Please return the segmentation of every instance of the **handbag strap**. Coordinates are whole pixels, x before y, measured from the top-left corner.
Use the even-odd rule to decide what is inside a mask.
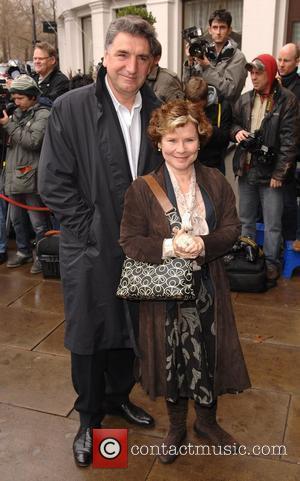
[[[163,189],[152,175],[149,174],[142,177],[148,185],[151,190],[161,206],[163,210],[166,215],[175,209]]]
[[[142,177],[145,181],[161,206],[170,224],[171,230],[176,228],[181,229],[181,220],[177,210],[170,201],[168,197],[162,188],[155,179],[152,175],[149,174]]]

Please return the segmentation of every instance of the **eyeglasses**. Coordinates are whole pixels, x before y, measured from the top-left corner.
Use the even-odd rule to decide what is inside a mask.
[[[33,57],[33,61],[40,61],[50,58],[50,56],[46,56],[48,57]]]

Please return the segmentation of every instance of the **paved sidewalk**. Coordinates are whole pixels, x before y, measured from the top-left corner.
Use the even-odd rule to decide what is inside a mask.
[[[244,352],[253,385],[252,389],[237,396],[223,396],[220,401],[219,418],[221,424],[246,446],[249,453],[237,456],[209,456],[185,455],[169,466],[161,465],[154,455],[129,455],[129,469],[100,470],[91,468],[79,469],[74,465],[72,453],[72,442],[78,427],[77,414],[72,411],[74,393],[71,385],[69,353],[63,348],[63,307],[60,281],[44,280],[41,275],[30,275],[30,264],[17,269],[9,269],[2,265],[0,271],[0,481],[11,481],[184,481],[299,481],[300,477],[300,271],[290,280],[280,280],[277,287],[264,294],[233,294],[233,301]],[[149,430],[129,426],[121,419],[110,417],[105,418],[105,427],[129,427],[129,445],[158,445],[166,433],[167,419],[163,401],[150,402],[137,385],[131,399],[150,412],[156,418],[156,428]],[[208,443],[195,437],[192,430],[194,411],[191,403],[189,417],[188,442],[198,445]],[[273,445],[285,445],[286,455],[267,454]],[[263,447],[265,455],[254,456],[251,449],[256,445]]]

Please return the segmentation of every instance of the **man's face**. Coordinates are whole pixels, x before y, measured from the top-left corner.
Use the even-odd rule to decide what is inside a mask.
[[[116,36],[113,42],[105,52],[103,64],[106,67],[109,84],[115,96],[121,103],[125,99],[133,99],[138,91],[144,83],[151,67],[152,60],[149,43],[146,38],[139,36],[134,36],[128,33],[120,32]]]
[[[256,91],[260,93],[265,93],[269,86],[269,82],[268,78],[267,73],[265,70],[263,71],[252,68],[251,72],[250,73],[253,86]]]
[[[29,98],[28,96],[16,93],[12,95],[12,97],[14,102],[21,110],[25,112],[26,111],[36,103],[36,98]]]
[[[54,56],[49,56],[49,54],[45,51],[38,48],[37,47],[34,51],[33,57],[34,69],[37,73],[43,77],[45,77],[53,69],[56,62]]]
[[[282,48],[279,53],[277,61],[278,69],[279,73],[281,76],[285,76],[291,73],[295,70],[298,65],[299,61],[299,58],[296,58],[296,55],[295,48],[291,47],[292,46],[288,46]]]
[[[224,22],[220,22],[216,20],[213,20],[211,25],[210,25],[208,30],[210,35],[211,35],[213,42],[217,45],[222,46],[225,44],[229,37],[232,29]]]

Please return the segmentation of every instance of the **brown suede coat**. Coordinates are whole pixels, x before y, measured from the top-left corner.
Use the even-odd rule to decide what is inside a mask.
[[[238,392],[250,387],[250,383],[236,328],[232,307],[228,282],[224,268],[222,256],[228,252],[240,233],[240,223],[236,211],[234,194],[229,184],[223,175],[216,169],[209,168],[195,163],[197,184],[205,189],[214,207],[215,212],[216,224],[209,234],[203,237],[205,248],[205,258],[201,261],[209,264],[210,273],[215,289],[216,354],[216,361],[214,383],[214,396],[228,392]],[[156,199],[142,178],[137,178],[128,190],[125,199],[125,205],[121,228],[121,236],[120,243],[126,255],[137,260],[157,263],[161,262],[163,239],[171,237],[169,223]],[[141,384],[152,399],[165,393],[165,332],[166,302],[141,302],[140,307],[139,343],[141,355],[140,364]],[[163,171],[162,167],[153,173],[156,179],[165,190]]]

